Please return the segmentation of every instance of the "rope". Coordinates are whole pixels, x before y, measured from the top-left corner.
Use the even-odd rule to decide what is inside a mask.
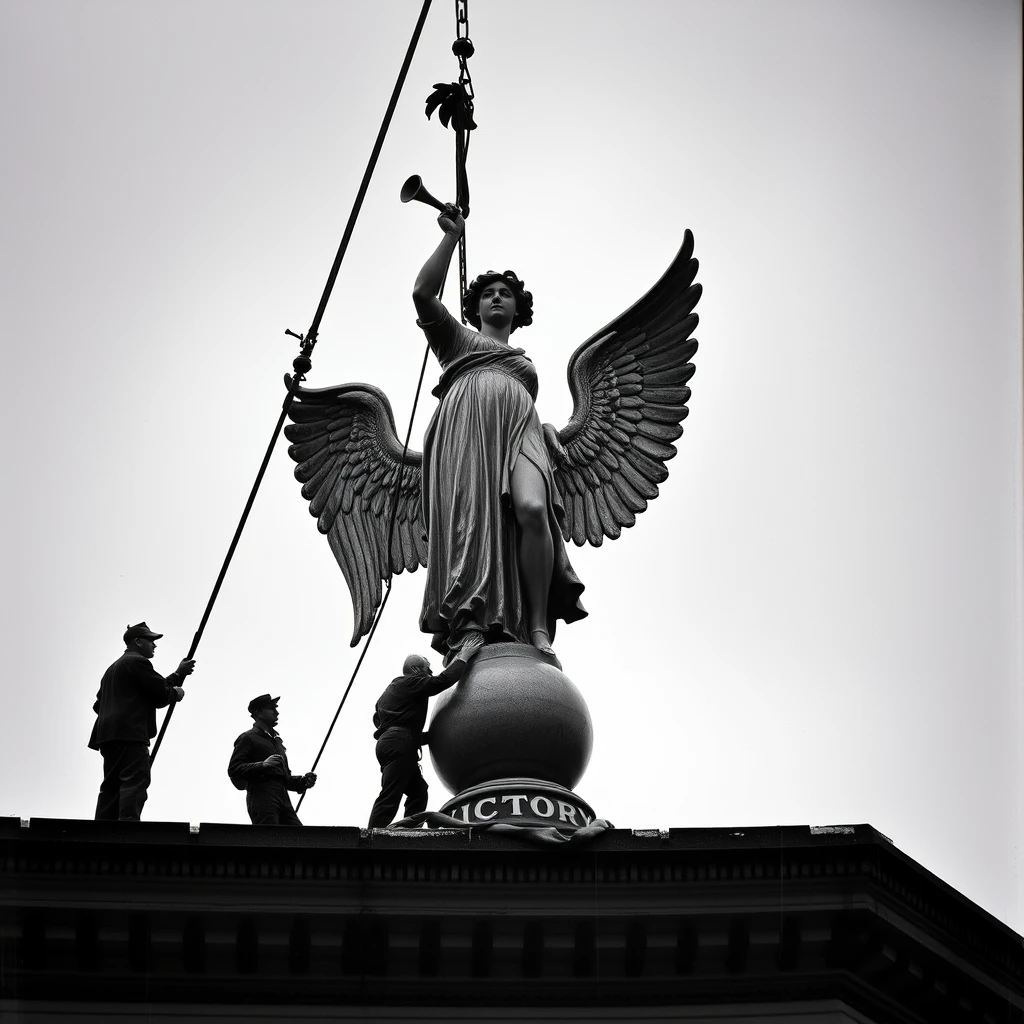
[[[321,298],[309,330],[301,340],[300,354],[292,363],[296,372],[290,384],[274,431],[198,628],[186,658],[191,659],[195,654],[269,462],[275,445],[304,374],[312,367],[310,357],[317,340],[317,333],[334,285],[395,110],[432,1],[424,1],[382,122]],[[172,703],[168,708],[151,754],[151,764],[155,761],[176,705]]]
[[[351,689],[358,674],[391,594],[393,577],[390,571],[386,583],[386,591],[364,642],[362,650],[310,771],[315,772]],[[407,453],[430,350],[428,344],[425,349],[404,444],[402,459],[403,465]],[[390,560],[390,555],[397,509],[399,489],[401,484],[401,471],[398,472],[392,497],[392,507],[389,524],[387,550]],[[307,791],[303,791],[296,806],[296,814],[300,808]]]

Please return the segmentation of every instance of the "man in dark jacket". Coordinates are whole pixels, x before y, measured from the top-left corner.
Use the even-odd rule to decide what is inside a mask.
[[[195,660],[183,659],[176,670],[165,678],[158,674],[151,664],[161,634],[151,631],[144,621],[128,627],[123,637],[127,650],[104,672],[93,710],[98,714],[88,746],[103,753],[104,774],[95,811],[95,820],[140,820],[150,781],[149,740],[157,734],[155,710],[182,699],[185,692],[179,684],[194,671]]]
[[[247,708],[254,721],[253,728],[243,733],[235,740],[233,752],[228,765],[228,774],[236,788],[247,791],[247,808],[252,824],[264,824],[300,826],[301,822],[293,809],[287,790],[301,793],[314,786],[317,777],[312,771],[302,776],[291,775],[287,760],[286,749],[275,729],[279,717],[278,704],[280,697],[273,697],[268,693],[253,699]]]
[[[432,675],[427,659],[419,655],[411,655],[405,659],[402,675],[391,682],[378,700],[373,718],[375,728],[376,754],[382,773],[381,791],[373,806],[368,824],[370,828],[384,828],[393,821],[404,793],[406,817],[426,810],[428,787],[419,767],[419,748],[428,740],[423,733],[427,712],[428,698],[455,684],[465,672],[467,665],[465,660],[455,660],[437,676]]]

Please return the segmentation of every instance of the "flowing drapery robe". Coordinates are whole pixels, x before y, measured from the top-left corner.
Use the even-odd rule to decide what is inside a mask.
[[[527,458],[543,476],[547,491],[548,525],[555,550],[547,610],[548,630],[553,639],[556,619],[572,622],[587,615],[578,599],[584,588],[570,565],[559,528],[564,514],[534,403],[538,385],[536,369],[520,348],[513,348],[456,322],[447,311],[434,322],[417,321],[444,371],[433,394],[441,400],[424,436],[422,506],[428,535],[427,577],[419,628],[433,635],[432,647],[443,653],[460,648],[468,630],[480,631],[487,642],[530,642],[519,564],[520,533],[511,499],[511,477],[518,458]]]

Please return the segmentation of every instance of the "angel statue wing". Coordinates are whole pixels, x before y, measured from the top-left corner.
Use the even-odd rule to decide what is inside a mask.
[[[562,529],[566,540],[600,546],[605,536],[615,540],[658,493],[658,485],[669,476],[665,463],[677,453],[671,442],[680,436],[691,391],[686,385],[696,368],[689,361],[698,345],[690,336],[699,321],[693,310],[701,294],[701,286],[694,283],[699,261],[693,258],[693,235],[688,229],[678,254],[658,283],[639,301],[580,346],[572,356],[567,372],[574,403],[573,415],[564,430],[544,427],[554,463],[554,476],[566,513]]]
[[[391,408],[385,393],[368,384],[349,384],[321,389],[298,389],[288,414],[293,423],[285,427],[290,456],[297,464],[294,472],[320,531],[327,539],[349,587],[354,609],[353,647],[369,630],[382,597],[382,580],[396,573],[426,565],[427,545],[421,506],[421,452],[405,451],[397,437]]]

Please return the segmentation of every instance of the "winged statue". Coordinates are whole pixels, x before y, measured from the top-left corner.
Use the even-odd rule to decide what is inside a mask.
[[[532,297],[512,271],[485,273],[472,282],[463,301],[469,327],[450,316],[437,295],[465,222],[454,207],[446,207],[437,221],[445,235],[418,275],[413,292],[418,321],[444,371],[433,393],[440,401],[425,434],[423,453],[403,449],[386,395],[367,383],[297,390],[286,432],[302,492],[346,579],[354,606],[353,646],[369,631],[382,598],[382,583],[392,575],[425,567],[428,572],[419,626],[447,658],[469,658],[482,643],[527,642],[550,654],[557,619],[570,622],[587,615],[579,600],[584,588],[569,562],[565,543],[600,545],[630,527],[658,494],[688,411],[698,317],[694,310],[701,293],[690,230],[666,273],[641,299],[577,348],[567,369],[575,410],[561,431],[540,422],[536,412],[537,374],[524,350],[509,345],[510,333],[532,323]]]

